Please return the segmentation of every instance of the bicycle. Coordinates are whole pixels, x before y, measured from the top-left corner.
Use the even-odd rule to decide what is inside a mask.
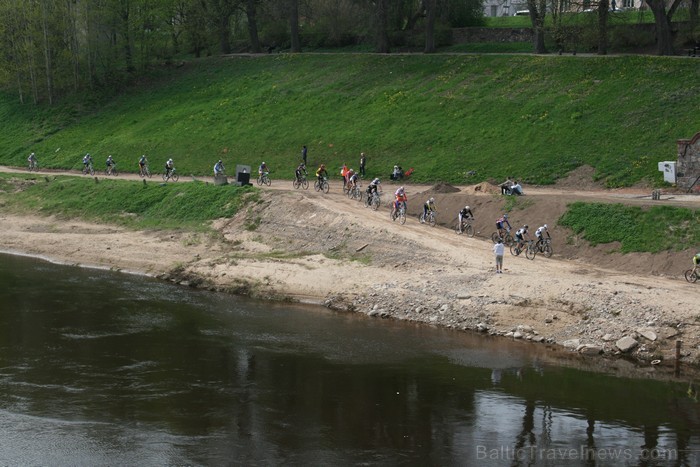
[[[535,245],[537,252],[541,253],[548,258],[552,256],[553,250],[551,244],[551,239],[547,238],[549,239],[544,239],[537,241]]]
[[[686,280],[690,283],[695,283],[698,279],[698,275],[697,271],[693,271],[693,269],[690,269],[685,271],[684,275]]]
[[[533,257],[527,259],[534,259],[534,248],[533,241],[531,240],[527,242],[522,244],[515,242],[511,244],[509,249],[511,254],[514,256],[518,256],[524,251],[526,251],[526,257],[528,253]]]
[[[85,175],[89,174],[89,175],[93,176],[95,172],[92,163],[83,166],[82,174]]]
[[[306,176],[303,175],[299,178],[294,177],[296,178],[293,180],[293,186],[296,190],[297,189],[301,187],[305,190],[309,188],[309,183],[307,179],[306,180]]]
[[[355,199],[359,201],[362,201],[363,197],[363,192],[360,187],[359,183],[358,183],[347,192],[347,196],[351,199]]]
[[[37,171],[38,169],[38,162],[35,160],[30,160],[28,165],[28,169],[30,172],[33,171]]]
[[[392,221],[399,220],[400,224],[405,224],[406,220],[406,209],[404,203],[400,203],[398,211],[392,212],[390,215]]]
[[[424,222],[428,224],[432,227],[435,227],[436,223],[436,212],[433,210],[429,210],[431,211],[428,211],[427,217],[425,217],[425,213],[421,213],[419,216],[419,220],[422,224]]]
[[[371,207],[372,210],[377,211],[381,204],[381,196],[380,192],[377,191],[368,196],[366,200],[366,205],[370,207]]]
[[[469,237],[474,237],[474,228],[468,220],[462,219],[461,226],[458,218],[454,229],[456,233],[460,235],[465,233]]]
[[[171,180],[175,182],[179,181],[179,174],[177,174],[175,168],[165,172],[162,176],[163,181],[167,182],[167,181]]]
[[[104,172],[104,175],[107,176],[117,176],[118,174],[117,170],[116,169],[116,164],[112,164],[112,165],[107,166]]]
[[[143,178],[148,177],[146,178],[150,178],[153,176],[152,175],[149,168],[147,164],[146,165],[140,166],[139,169],[139,176]]]
[[[316,180],[314,184],[314,187],[317,192],[319,191],[323,191],[324,193],[328,193],[329,189],[329,185],[326,177],[324,177],[320,180]]]
[[[510,233],[510,230],[506,230],[506,232],[505,236],[500,235],[498,231],[492,233],[491,238],[494,244],[498,242],[499,239],[501,239],[503,243],[509,247],[513,245],[514,241],[514,240]]]
[[[269,186],[271,185],[271,181],[269,177],[269,173],[268,172],[264,172],[258,175],[260,176],[257,179],[257,184],[259,185],[263,185]]]

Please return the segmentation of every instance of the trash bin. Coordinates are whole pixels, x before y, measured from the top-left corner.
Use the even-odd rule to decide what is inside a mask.
[[[239,172],[237,175],[237,181],[241,186],[248,185],[250,182],[250,173],[244,172]]]

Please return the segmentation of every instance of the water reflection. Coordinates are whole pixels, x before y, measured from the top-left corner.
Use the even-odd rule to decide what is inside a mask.
[[[24,258],[0,256],[0,427],[2,464],[94,465],[99,464],[277,464],[342,465],[359,463],[377,465],[695,465],[700,447],[699,405],[687,395],[687,383],[629,379],[552,365],[542,348],[431,328],[329,312],[319,308],[261,303],[223,295],[193,291],[137,276],[64,267]]]

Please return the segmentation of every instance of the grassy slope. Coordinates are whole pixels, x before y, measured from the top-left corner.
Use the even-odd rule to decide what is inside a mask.
[[[344,162],[355,167],[361,150],[367,152],[369,174],[385,176],[395,163],[414,168],[416,181],[466,182],[465,172],[477,170],[469,182],[513,176],[535,183],[548,183],[580,164],[591,164],[612,185],[632,184],[646,178],[660,180],[656,162],[675,158],[675,140],[692,136],[698,129],[695,109],[700,108],[700,69],[697,60],[659,57],[602,57],[426,55],[317,55],[303,54],[208,59],[170,70],[163,80],[145,85],[105,104],[95,112],[75,112],[67,108],[38,110],[14,104],[11,96],[0,98],[0,116],[5,126],[0,138],[0,164],[24,165],[28,153],[35,150],[43,167],[77,168],[85,151],[93,153],[100,169],[108,153],[114,155],[122,170],[135,170],[138,155],[146,153],[157,170],[168,156],[173,156],[180,173],[208,174],[217,158],[224,158],[230,171],[236,163],[255,165],[265,159],[278,177],[291,177],[303,143],[309,145],[309,162],[338,167]]]

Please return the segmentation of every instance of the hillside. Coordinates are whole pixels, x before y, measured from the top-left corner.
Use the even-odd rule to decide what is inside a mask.
[[[276,178],[291,177],[303,144],[309,146],[309,163],[339,167],[344,162],[356,166],[360,151],[368,153],[368,175],[386,177],[393,164],[415,168],[415,182],[443,181],[460,184],[516,177],[534,184],[549,184],[582,164],[596,168],[596,178],[613,187],[661,181],[656,162],[675,158],[675,140],[692,136],[699,129],[695,109],[700,109],[700,69],[697,60],[678,57],[632,57],[475,55],[277,54],[210,58],[155,70],[152,79],[111,100],[90,96],[53,108],[20,106],[15,96],[2,95],[0,107],[4,130],[0,137],[0,164],[24,166],[27,153],[35,151],[43,168],[78,168],[82,155],[89,151],[100,164],[111,153],[124,170],[135,169],[138,156],[147,153],[153,166],[160,166],[167,157],[173,157],[180,173],[209,174],[215,161],[221,157],[230,169],[237,164],[257,165],[265,159]]]

